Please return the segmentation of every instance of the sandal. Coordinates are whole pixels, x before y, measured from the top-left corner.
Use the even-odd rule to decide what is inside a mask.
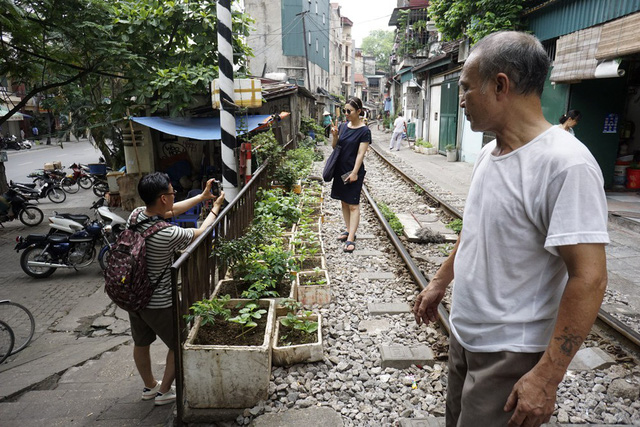
[[[338,241],[342,242],[346,242],[348,238],[349,233],[346,231],[344,232],[342,232],[337,239]],[[353,241],[355,241],[357,237],[355,234],[354,237]]]
[[[346,241],[344,246],[343,251],[347,253],[352,253],[355,249],[355,243],[352,241]],[[349,246],[353,246],[353,249],[349,249],[348,250]]]

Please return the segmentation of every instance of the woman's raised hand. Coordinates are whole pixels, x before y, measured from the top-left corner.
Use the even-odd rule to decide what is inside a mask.
[[[338,135],[338,128],[337,119],[334,121],[332,118],[331,125],[331,132],[334,137],[337,137]]]

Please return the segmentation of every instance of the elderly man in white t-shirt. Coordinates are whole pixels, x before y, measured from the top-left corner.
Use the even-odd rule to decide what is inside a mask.
[[[391,152],[394,148],[398,151],[400,150],[403,132],[405,134],[407,130],[406,126],[406,122],[403,116],[402,112],[400,112],[394,122],[394,129],[393,131],[389,149]]]
[[[601,170],[588,149],[571,135],[543,119],[540,98],[550,61],[538,39],[525,33],[501,32],[492,34],[477,43],[464,65],[460,79],[460,103],[473,130],[494,132],[497,139],[484,147],[475,164],[463,220],[463,229],[454,250],[416,300],[413,310],[418,324],[437,320],[437,306],[450,282],[455,278],[452,296],[449,371],[447,399],[447,425],[536,426],[548,421],[553,411],[558,387],[571,360],[590,330],[602,301],[607,281],[605,245],[609,241],[607,231],[607,209]]]

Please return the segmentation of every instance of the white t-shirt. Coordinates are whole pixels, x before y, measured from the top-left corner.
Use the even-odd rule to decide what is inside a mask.
[[[394,133],[400,133],[404,132],[404,127],[405,121],[403,117],[401,116],[400,116],[396,118],[394,122]]]
[[[465,211],[460,244],[454,262],[455,279],[450,319],[452,332],[465,349],[475,352],[540,352],[546,349],[552,334],[561,297],[568,277],[564,262],[558,255],[557,246],[585,243],[608,243],[607,222],[607,208],[600,168],[587,148],[573,136],[555,125],[526,145],[506,155],[494,156],[495,140],[484,147],[475,165]]]

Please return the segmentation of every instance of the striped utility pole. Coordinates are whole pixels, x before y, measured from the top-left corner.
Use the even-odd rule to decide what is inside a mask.
[[[236,155],[236,124],[234,114],[234,89],[232,35],[231,0],[218,0],[216,11],[217,15],[219,80],[220,98],[221,150],[222,154],[222,185],[227,201],[232,201],[238,193],[238,177]]]

